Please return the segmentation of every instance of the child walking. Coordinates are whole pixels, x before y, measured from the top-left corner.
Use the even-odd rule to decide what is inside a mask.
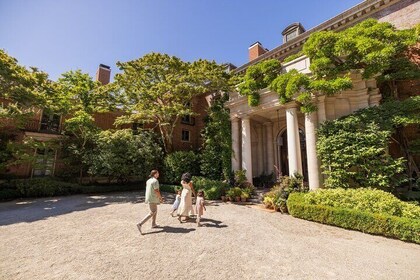
[[[205,205],[204,194],[203,190],[199,190],[197,194],[196,204],[197,222],[197,226],[200,227],[201,227],[201,222],[200,224],[201,217],[206,210]]]
[[[174,202],[172,206],[172,212],[169,214],[173,217],[174,212],[176,212],[179,206],[181,198],[181,191],[179,188],[177,191],[177,194]]]

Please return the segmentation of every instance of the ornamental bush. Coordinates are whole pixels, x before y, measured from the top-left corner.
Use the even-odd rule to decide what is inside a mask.
[[[346,208],[338,206],[328,206],[320,204],[311,204],[306,201],[306,196],[310,196],[311,193],[304,194],[302,193],[294,193],[289,196],[287,204],[289,212],[292,216],[308,220],[341,227],[373,234],[377,234],[413,242],[420,244],[420,219],[394,216],[386,213],[374,213],[357,209]]]
[[[153,134],[143,131],[133,134],[132,129],[125,129],[114,131],[101,131],[98,135],[96,141],[96,146],[91,159],[91,165],[89,169],[89,173],[95,176],[102,176],[107,177],[111,180],[126,182],[129,176],[137,176],[145,180],[150,170],[156,168],[162,155],[162,148],[155,142]]]
[[[226,183],[216,180],[206,179],[208,178],[197,176],[192,177],[194,188],[197,191],[201,189],[204,190],[206,200],[207,199],[212,200],[216,200],[220,199],[221,195],[223,195],[229,187],[230,186]]]
[[[420,219],[420,207],[410,203],[402,201],[390,193],[380,190],[368,188],[346,189],[339,188],[337,189],[321,189],[311,192],[304,196],[305,203],[316,205],[321,205],[333,207],[338,207],[358,210],[367,212],[385,214],[401,217]]]
[[[200,155],[192,151],[177,151],[167,155],[164,160],[164,176],[163,180],[168,183],[180,184],[181,179],[181,174],[188,172],[194,175],[200,175]]]

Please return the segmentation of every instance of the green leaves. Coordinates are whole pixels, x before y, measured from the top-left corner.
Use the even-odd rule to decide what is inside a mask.
[[[194,114],[193,108],[186,106],[194,97],[207,92],[227,91],[230,87],[229,80],[230,76],[225,70],[224,66],[217,64],[213,61],[199,60],[192,63],[185,62],[176,57],[165,54],[154,53],[150,53],[138,59],[127,62],[118,62],[117,64],[123,72],[121,74],[117,74],[115,79],[116,99],[120,101],[120,105],[129,115],[122,118],[118,122],[153,122],[158,124],[166,152],[172,151],[172,142],[170,141],[174,127],[180,117]]]
[[[279,61],[275,59],[271,59],[262,62],[255,65],[250,66],[247,70],[242,82],[239,86],[239,94],[248,96],[248,104],[251,106],[257,106],[259,103],[259,95],[258,91],[268,86],[281,72],[281,65]]]
[[[311,64],[310,68],[316,79],[335,79],[341,74],[356,69],[362,70],[363,78],[370,78],[383,73],[390,69],[394,64],[394,60],[407,49],[408,46],[415,44],[417,40],[415,30],[396,30],[390,23],[380,23],[376,20],[372,19],[368,19],[354,26],[337,33],[330,31],[323,31],[312,34],[303,47],[303,51],[311,60]]]
[[[344,118],[324,123],[318,130],[317,152],[321,159],[323,173],[327,175],[325,186],[329,188],[372,187],[390,191],[401,183],[405,178],[402,174],[405,169],[405,160],[401,158],[394,159],[388,154],[387,149],[391,135],[397,127],[420,123],[419,113],[420,107],[420,98],[417,96],[401,102],[387,102],[382,105],[361,110]]]

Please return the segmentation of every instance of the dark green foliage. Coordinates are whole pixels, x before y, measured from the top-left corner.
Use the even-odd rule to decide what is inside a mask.
[[[290,195],[287,204],[289,212],[292,216],[308,220],[337,226],[349,229],[358,230],[367,233],[382,235],[420,244],[420,219],[404,218],[390,215],[386,213],[372,213],[367,211],[313,204],[307,203],[305,197],[310,194],[295,193]]]
[[[231,157],[232,153],[231,142],[231,125],[229,111],[224,105],[228,98],[228,95],[223,95],[219,96],[214,96],[205,121],[206,123],[205,127],[202,132],[203,140],[203,148],[201,152],[201,173],[209,179],[220,180],[228,178],[231,168]]]
[[[228,184],[217,180],[213,180],[202,177],[196,176],[194,176],[192,180],[193,180],[194,189],[197,191],[201,189],[202,190],[204,190],[205,195],[205,199],[213,200],[217,200],[220,199],[221,195],[225,193],[225,191],[229,188]]]
[[[182,187],[179,185],[172,185],[164,184],[160,184],[160,190],[161,192],[176,193],[177,191],[178,190],[182,190]]]
[[[0,185],[0,200],[5,200],[29,197],[41,197],[60,196],[78,194],[88,194],[112,192],[127,191],[144,190],[145,186],[144,182],[135,182],[127,184],[111,185],[88,185],[84,186],[73,183],[65,182],[49,177],[42,177],[44,178],[24,179],[16,179],[8,181]]]
[[[110,181],[115,179],[119,182],[126,182],[129,176],[136,176],[142,179],[146,179],[147,174],[156,167],[162,155],[162,149],[156,142],[152,134],[148,132],[142,131],[135,134],[129,129],[124,130],[110,131],[111,130],[99,132],[95,141],[96,146],[90,159],[91,165],[89,169],[89,173],[95,176],[103,176],[108,177]]]
[[[194,175],[200,175],[200,155],[192,151],[178,151],[167,155],[164,161],[164,181],[168,183],[176,183],[174,184],[180,183],[182,174],[188,172]]]
[[[255,65],[250,66],[247,70],[242,82],[239,86],[239,93],[248,97],[248,104],[251,106],[257,106],[259,103],[259,90],[267,87],[281,72],[281,65],[279,61],[275,59],[271,59],[262,62]]]
[[[326,122],[318,129],[318,135],[317,150],[322,163],[321,168],[327,176],[324,185],[329,188],[367,187],[379,188],[390,191],[400,184],[405,177],[401,175],[404,170],[404,162],[402,158],[394,159],[387,153],[387,149],[390,137],[396,128],[412,124],[420,124],[419,114],[420,110],[420,97],[417,96],[400,102],[396,101],[384,103],[383,105],[364,109],[346,117],[337,120]]]

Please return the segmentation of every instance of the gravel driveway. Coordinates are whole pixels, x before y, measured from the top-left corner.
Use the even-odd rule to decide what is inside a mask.
[[[143,228],[146,234],[141,237],[135,225],[147,212],[148,207],[143,203],[143,193],[134,192],[89,196],[77,196],[15,201],[0,203],[0,279],[252,279],[420,279],[420,246],[400,241],[319,224],[264,210],[257,206],[216,203],[209,204],[203,220],[204,227],[198,228],[191,222],[181,224],[169,215],[173,196],[167,195],[167,203],[159,206],[157,221],[163,227],[151,230],[149,221]]]

